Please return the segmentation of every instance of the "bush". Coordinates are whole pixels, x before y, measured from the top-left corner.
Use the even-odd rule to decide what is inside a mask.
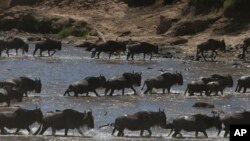
[[[225,15],[228,16],[237,16],[244,17],[248,16],[249,18],[249,14],[248,14],[250,11],[249,7],[250,5],[250,0],[224,0],[224,5],[223,3],[224,11]]]
[[[62,29],[58,34],[60,37],[64,38],[70,36],[73,32],[74,31],[70,28],[66,28],[66,27]]]
[[[189,6],[194,7],[195,13],[196,14],[200,14],[207,13],[214,9],[218,9],[222,7],[223,5],[224,0],[189,0],[189,3],[188,1]]]

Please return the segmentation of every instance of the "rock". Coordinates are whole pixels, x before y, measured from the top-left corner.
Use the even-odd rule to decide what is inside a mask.
[[[155,4],[156,0],[121,0],[128,5],[130,7],[137,7],[150,6],[154,4]]]
[[[170,45],[178,45],[188,43],[188,40],[183,38],[175,38],[174,40],[170,41]]]
[[[31,6],[36,4],[40,1],[42,0],[10,0],[9,5],[12,6],[20,5]]]
[[[156,33],[159,35],[160,34],[164,34],[165,33],[172,27],[173,23],[177,22],[179,19],[165,18],[167,17],[161,16],[160,17],[160,21],[159,26],[158,24],[156,31],[157,29]]]
[[[216,107],[212,104],[207,103],[203,102],[197,102],[191,107],[204,108],[214,108]]]
[[[172,34],[175,36],[176,36],[193,35],[197,33],[201,32],[208,28],[211,24],[215,23],[220,17],[216,17],[212,18],[208,18],[200,19],[179,21],[173,28]]]

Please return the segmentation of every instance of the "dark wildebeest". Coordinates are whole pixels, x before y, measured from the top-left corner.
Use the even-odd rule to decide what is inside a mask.
[[[18,78],[14,78],[10,79],[0,82],[0,87],[7,86],[14,86],[20,89],[20,92],[22,92],[27,96],[28,96],[27,93],[33,91],[37,92],[35,93],[40,93],[41,91],[42,83],[41,85],[41,81],[42,80],[38,79],[33,80],[27,77],[16,77]]]
[[[219,90],[223,96],[223,92],[226,87],[233,87],[233,81],[232,76],[228,75],[227,77],[218,79],[219,80],[212,81],[206,84],[206,95],[211,96],[209,95],[213,92],[215,92],[215,95],[218,95]]]
[[[191,107],[204,108],[213,108],[216,107],[212,104],[207,103],[203,102],[197,102]]]
[[[126,50],[126,42],[110,41],[106,41],[108,42],[96,44],[92,44],[90,43],[86,50],[89,51],[93,50],[92,53],[91,58],[94,58],[96,53],[97,53],[97,57],[99,58],[101,53],[103,52],[108,53],[109,53],[109,59],[110,59],[112,54],[114,53],[118,53],[120,56],[120,52],[125,52]]]
[[[121,116],[116,118],[112,135],[114,134],[117,129],[118,131],[117,137],[118,136],[124,136],[124,129],[127,129],[132,131],[136,131],[140,130],[140,136],[144,136],[143,135],[144,130],[147,130],[149,132],[149,136],[151,136],[152,132],[151,132],[150,128],[154,126],[160,126],[161,128],[165,128],[166,126],[166,116],[164,110],[162,112],[159,108],[159,112],[155,112],[143,111],[135,113],[134,114]]]
[[[16,50],[16,56],[18,53],[18,49],[22,49],[22,54],[24,54],[24,52],[28,52],[29,47],[30,46],[21,39],[19,38],[9,38],[11,39],[7,39],[3,41],[2,42],[2,43],[1,42],[2,46],[5,46],[0,49],[0,53],[3,49],[7,51],[6,52],[6,53],[9,57],[9,50],[14,49]]]
[[[92,111],[90,111],[83,113],[70,109],[66,109],[61,112],[48,116],[44,118],[42,124],[36,132],[35,134],[38,134],[43,135],[46,130],[50,127],[52,128],[52,134],[55,135],[57,129],[58,130],[65,129],[65,136],[67,136],[68,130],[71,129],[77,129],[80,134],[83,135],[83,134],[80,128],[85,125],[90,129],[94,128],[94,118],[92,114]],[[40,133],[40,131],[42,125],[42,129]]]
[[[175,72],[177,73],[170,74],[172,73],[164,73],[156,77],[150,78],[145,80],[142,89],[142,91],[144,87],[146,84],[147,88],[144,93],[145,94],[149,93],[148,92],[152,93],[152,90],[153,88],[160,89],[162,88],[163,90],[163,94],[165,93],[165,89],[169,90],[168,91],[169,94],[170,92],[171,85],[172,86],[176,84],[181,85],[183,85],[183,77],[181,73]]]
[[[235,92],[241,92],[242,87],[243,89],[243,93],[245,93],[248,87],[249,89],[250,87],[250,76],[244,76],[240,77],[240,79],[238,81]]]
[[[220,41],[213,39],[209,39],[209,40],[205,42],[198,45],[197,48],[197,52],[196,57],[198,60],[198,56],[201,52],[201,54],[205,61],[206,61],[206,59],[204,55],[204,52],[208,51],[212,51],[212,61],[216,58],[217,52],[217,50],[225,50],[226,46],[224,40]]]
[[[6,86],[4,87],[3,88],[3,89],[0,93],[0,102],[6,102],[8,107],[10,106],[10,101],[13,99],[15,99],[19,102],[21,102],[23,97],[23,93],[19,91],[21,90],[20,89],[15,87]]]
[[[242,58],[245,58],[245,55],[247,51],[247,49],[250,45],[250,38],[246,38],[244,41],[244,44],[242,48]]]
[[[98,76],[100,77],[86,77],[85,79],[77,81],[69,85],[68,89],[65,91],[64,95],[64,97],[67,93],[69,97],[70,96],[70,92],[74,92],[74,96],[78,97],[78,94],[81,94],[86,93],[88,97],[89,92],[93,92],[97,95],[95,96],[99,96],[99,95],[96,91],[97,88],[104,87],[106,82],[106,78],[102,75]]]
[[[206,115],[200,114],[194,114],[196,115],[182,117],[177,119],[174,119],[172,123],[168,124],[167,123],[166,129],[171,129],[171,131],[169,135],[167,136],[170,136],[174,130],[174,135],[173,133],[172,137],[176,137],[179,133],[181,136],[181,130],[184,130],[188,132],[195,131],[195,136],[197,137],[199,132],[203,132],[203,133],[207,138],[208,136],[206,130],[213,127],[216,127],[219,131],[218,136],[222,129],[222,123],[219,117],[220,116],[215,116],[211,117]]]
[[[47,50],[48,51],[48,55],[51,56],[53,56],[56,52],[56,50],[61,50],[62,45],[61,41],[51,40],[53,39],[47,39],[47,40],[39,42],[35,44],[35,49],[33,53],[33,57],[34,56],[37,50],[40,49],[40,56],[42,56],[42,52]],[[51,53],[50,55],[50,51],[53,51],[52,55]]]
[[[138,54],[143,53],[144,57],[143,55],[144,61],[145,59],[146,54],[150,54],[150,61],[152,58],[153,53],[159,54],[158,53],[158,47],[159,46],[155,45],[149,43],[143,42],[135,44],[131,45],[128,45],[127,47],[128,51],[127,56],[127,61],[131,55],[132,60],[134,60],[134,54]]]
[[[200,93],[200,96],[202,96],[202,94],[204,91],[207,92],[207,85],[209,82],[216,81],[223,79],[227,79],[228,76],[223,76],[218,74],[214,74],[208,77],[201,77],[200,80],[192,81],[191,82],[187,84],[187,88],[184,94],[185,95],[188,91],[189,95],[189,96],[193,96],[195,92],[196,93]],[[206,92],[205,94],[207,94]]]
[[[4,40],[0,40],[0,58],[3,50],[4,52],[5,48],[5,44]]]
[[[191,82],[187,84],[187,88],[184,94],[185,96],[188,91],[189,95],[189,96],[193,96],[195,92],[196,93],[200,93],[201,97],[202,95],[202,94],[205,90],[206,92],[206,83],[202,80],[199,80],[195,81],[191,81]]]
[[[230,130],[230,125],[234,124],[249,125],[250,123],[250,113],[249,111],[245,111],[240,113],[235,113],[228,115],[223,118],[222,117],[222,122],[224,125],[224,131],[225,129],[224,137],[228,137],[227,136]]]
[[[30,133],[31,131],[29,127],[29,126],[35,122],[37,122],[41,123],[43,118],[43,114],[41,110],[37,108],[34,110],[19,109],[12,113],[0,113],[0,124],[1,132],[3,135],[5,131],[4,129],[5,127],[9,129],[17,128],[16,133],[18,133],[20,129],[27,129]]]
[[[124,92],[125,88],[131,88],[134,92],[135,96],[137,94],[136,91],[133,86],[135,85],[136,86],[141,86],[142,73],[134,72],[132,73],[125,73],[121,76],[117,77],[114,77],[108,80],[107,81],[105,85],[105,95],[107,95],[108,91],[111,90],[110,94],[109,95],[109,96],[113,96],[111,95],[113,94],[115,90],[122,90],[122,95],[124,95]]]

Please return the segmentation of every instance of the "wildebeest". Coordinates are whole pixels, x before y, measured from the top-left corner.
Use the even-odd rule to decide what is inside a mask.
[[[112,94],[113,94],[115,90],[122,90],[122,95],[124,95],[124,92],[125,88],[131,88],[134,92],[134,94],[137,94],[136,91],[133,86],[135,85],[136,86],[141,86],[141,79],[142,79],[141,77],[142,73],[134,72],[132,73],[125,73],[121,76],[117,77],[114,77],[110,79],[108,79],[105,85],[105,95],[107,95],[108,91],[111,90],[109,95],[112,96]]]
[[[224,131],[225,129],[224,137],[228,137],[227,136],[230,130],[230,125],[234,124],[249,125],[250,123],[250,112],[248,111],[244,111],[244,112],[229,114],[231,115],[226,115],[223,119],[222,117],[222,122],[224,125]]]
[[[42,52],[47,50],[48,52],[48,56],[53,56],[56,52],[56,50],[61,50],[62,45],[61,41],[58,41],[50,39],[46,39],[45,41],[42,41],[35,44],[35,49],[33,53],[33,57],[35,55],[37,50],[39,49],[40,51],[40,56],[42,56]],[[49,52],[53,51],[53,53],[52,54]]]
[[[242,58],[245,58],[245,56],[247,49],[250,45],[250,38],[246,38],[243,42],[244,42],[244,44],[242,48]]]
[[[21,39],[16,37],[15,38],[11,38],[3,40],[0,41],[0,55],[1,57],[1,52],[4,50],[6,50],[6,53],[9,57],[9,50],[14,49],[16,50],[16,56],[18,53],[18,49],[22,49],[22,54],[24,54],[24,52],[28,52],[29,47],[30,46]]]
[[[190,96],[193,96],[195,92],[196,93],[200,93],[201,97],[203,92],[207,92],[204,94],[208,95],[210,94],[209,92],[210,90],[208,89],[214,89],[210,86],[214,84],[214,82],[218,83],[219,82],[227,82],[233,85],[232,79],[231,76],[225,76],[217,74],[214,74],[208,77],[202,77],[198,80],[194,81],[191,81],[191,82],[187,84],[187,88],[184,94],[184,95],[188,92]],[[225,88],[223,84],[223,87],[222,86],[222,84],[220,84],[220,88],[222,88],[224,89]],[[210,83],[208,87],[208,85],[206,85],[209,83]],[[209,82],[213,82],[211,83]],[[224,81],[221,81],[222,80]]]
[[[209,39],[209,40],[205,42],[198,45],[197,48],[196,58],[198,59],[198,56],[201,52],[201,54],[205,61],[206,61],[206,59],[204,55],[204,52],[208,51],[212,51],[212,61],[216,58],[217,52],[217,50],[225,50],[226,46],[224,40],[219,41],[214,39]]]
[[[144,94],[147,94],[148,92],[152,93],[152,89],[154,88],[158,89],[162,88],[163,89],[163,93],[165,93],[165,89],[169,90],[168,91],[169,94],[170,92],[171,85],[172,86],[176,84],[181,85],[183,85],[183,77],[181,73],[177,72],[172,74],[167,72],[168,73],[164,73],[156,77],[150,78],[145,80],[142,88],[142,91],[144,87],[146,84],[147,88],[144,92]]]
[[[203,102],[197,102],[191,107],[204,108],[213,108],[216,107],[212,104],[207,103]]]
[[[114,53],[118,53],[120,56],[120,52],[125,52],[126,50],[126,42],[115,41],[109,40],[111,41],[108,41],[104,43],[93,44],[89,44],[86,50],[88,51],[92,51],[91,59],[92,58],[94,58],[97,52],[97,57],[99,58],[101,53],[103,53],[101,52],[109,53],[109,59],[110,59],[112,54]]]
[[[66,109],[61,112],[45,117],[42,122],[42,129],[40,132],[41,126],[39,128],[36,132],[35,134],[38,134],[43,135],[43,134],[50,126],[52,129],[52,134],[55,135],[57,129],[58,130],[65,129],[65,136],[67,136],[68,130],[71,129],[77,129],[80,134],[83,135],[83,134],[80,128],[86,125],[90,130],[90,128],[94,128],[94,118],[92,114],[92,111],[90,111],[83,113],[70,109]]]
[[[158,53],[158,46],[156,45],[151,44],[146,42],[142,42],[140,43],[129,45],[127,47],[128,51],[127,56],[127,61],[131,55],[132,60],[134,60],[134,54],[138,54],[143,53],[144,57],[143,55],[144,61],[145,59],[146,54],[150,54],[150,60],[152,59],[153,53],[159,54]]]
[[[15,112],[11,113],[0,113],[0,124],[1,132],[3,135],[5,131],[4,129],[5,127],[9,129],[17,128],[16,133],[18,133],[20,129],[25,129],[31,132],[29,126],[36,122],[42,122],[43,116],[43,114],[40,108],[37,108],[33,110],[21,109],[17,109]]]
[[[215,81],[212,81],[206,84],[206,95],[210,95],[213,92],[215,92],[215,95],[218,95],[219,90],[223,96],[223,90],[227,87],[233,87],[233,81],[232,76],[229,75],[224,78],[219,79]]]
[[[172,123],[167,124],[166,128],[169,129],[171,129],[171,131],[169,135],[171,135],[174,130],[174,135],[173,133],[172,137],[176,137],[179,133],[181,136],[181,130],[184,130],[188,132],[195,131],[195,136],[197,137],[199,132],[202,132],[207,138],[208,136],[206,130],[213,127],[216,127],[219,131],[218,136],[222,129],[222,123],[219,116],[215,116],[211,117],[206,115],[200,114],[196,114],[194,115],[181,117],[181,118],[174,119]]]
[[[243,93],[245,93],[248,87],[249,89],[250,87],[250,76],[242,76],[242,78],[241,76],[239,80],[238,80],[235,92],[241,92],[242,87],[243,89]]]
[[[102,75],[98,76],[100,77],[86,77],[85,79],[77,81],[69,85],[68,89],[65,91],[64,95],[64,97],[67,93],[69,97],[70,96],[70,92],[74,92],[74,96],[78,97],[78,94],[81,94],[86,93],[88,97],[89,92],[93,92],[97,95],[95,96],[99,96],[99,95],[96,91],[97,88],[104,87],[106,83],[106,78]]]
[[[8,107],[10,106],[10,101],[13,99],[15,99],[19,102],[21,102],[23,97],[23,93],[19,91],[21,90],[20,89],[16,87],[5,86],[0,93],[0,102],[6,102]]]
[[[20,92],[22,92],[27,96],[28,96],[27,93],[33,91],[37,92],[35,93],[40,93],[41,91],[42,86],[41,81],[41,80],[36,78],[35,80],[30,79],[32,78],[24,77],[18,77],[16,78],[8,79],[4,81],[0,82],[0,87],[9,86],[14,86],[18,88],[20,88]]]
[[[124,136],[124,129],[127,129],[132,131],[136,131],[140,130],[140,136],[144,136],[143,135],[144,130],[147,130],[149,132],[149,136],[151,136],[152,132],[151,132],[150,128],[154,126],[159,126],[163,128],[167,127],[166,126],[166,116],[164,110],[162,112],[159,108],[159,111],[157,112],[143,111],[135,113],[134,114],[121,116],[116,118],[112,135],[114,134],[117,129],[118,131],[117,137],[118,136]]]

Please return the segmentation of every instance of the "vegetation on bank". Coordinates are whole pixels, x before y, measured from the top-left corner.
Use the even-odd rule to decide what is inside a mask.
[[[90,35],[90,30],[84,27],[80,28],[81,29],[76,29],[69,27],[65,27],[58,33],[59,37],[64,38],[65,38],[71,35],[79,37],[83,37],[85,38]]]

